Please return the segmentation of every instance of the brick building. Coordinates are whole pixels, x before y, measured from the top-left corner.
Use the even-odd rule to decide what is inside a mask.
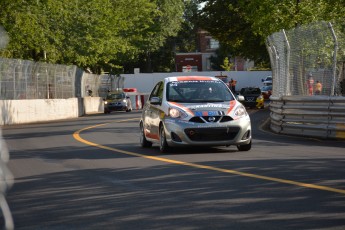
[[[198,51],[193,53],[176,53],[175,58],[175,64],[176,72],[185,72],[206,71],[212,71],[210,60],[210,57],[216,55],[215,52],[219,47],[219,42],[211,36],[208,32],[203,30],[198,30],[198,36],[197,47]],[[235,64],[232,70],[237,70],[239,71],[246,70],[254,64],[240,57],[236,57],[229,60]]]

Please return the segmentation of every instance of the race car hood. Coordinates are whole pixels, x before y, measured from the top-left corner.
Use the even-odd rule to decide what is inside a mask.
[[[109,100],[105,100],[108,102],[121,102],[125,99],[107,99]]]

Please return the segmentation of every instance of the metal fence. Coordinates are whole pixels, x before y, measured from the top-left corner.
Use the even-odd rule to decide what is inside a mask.
[[[124,77],[120,76],[121,75],[104,74],[100,75],[85,73],[83,73],[81,80],[82,97],[89,96],[101,97],[105,98],[108,92],[111,91],[119,89],[124,87]]]
[[[75,83],[76,81],[76,74],[77,66],[69,66],[63,65],[42,63],[24,60],[0,58],[0,99],[6,100],[25,99],[62,99],[76,97]]]
[[[266,46],[270,56],[272,69],[273,81],[273,88],[272,93],[274,97],[300,95],[325,95],[329,96],[340,95],[345,95],[345,87],[340,87],[345,85],[344,78],[344,73],[345,59],[343,54],[345,49],[342,41],[344,40],[344,33],[341,29],[341,25],[334,25],[328,22],[319,22],[311,24],[298,26],[294,29],[286,31],[284,30],[273,34],[267,38]],[[321,90],[319,93],[320,84],[316,84],[321,82]]]
[[[25,60],[0,58],[0,100],[33,99],[64,99],[76,97],[84,97],[88,96],[105,97],[108,91],[115,90],[124,86],[124,78],[119,75],[104,74],[100,75],[87,73],[75,66],[70,66],[44,63]]]
[[[273,80],[273,86],[270,107],[271,112],[270,117],[270,126],[271,130],[277,133],[331,139],[345,139],[345,88],[344,71],[345,61],[344,30],[343,32],[344,25],[335,25],[325,22],[320,22],[311,24],[300,26],[292,30],[275,33],[268,37],[266,45],[268,49],[271,61]],[[320,92],[318,92],[320,88],[320,82],[322,85]]]

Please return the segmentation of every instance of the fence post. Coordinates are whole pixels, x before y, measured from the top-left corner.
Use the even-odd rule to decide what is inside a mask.
[[[284,40],[286,44],[286,51],[287,49],[286,56],[286,64],[285,68],[286,78],[286,95],[291,95],[290,73],[290,45],[285,31],[283,28],[282,32],[284,36]]]
[[[335,94],[336,75],[337,56],[338,44],[337,38],[332,25],[329,21],[328,26],[331,32],[332,36],[334,40],[334,46],[333,63],[333,81],[331,91],[331,96],[334,96]]]

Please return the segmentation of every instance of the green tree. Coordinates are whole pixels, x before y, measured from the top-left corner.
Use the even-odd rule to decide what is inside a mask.
[[[185,0],[184,3],[184,10],[181,24],[178,32],[176,36],[170,36],[165,40],[164,45],[159,48],[158,50],[154,51],[150,54],[150,59],[152,63],[151,69],[147,71],[147,62],[146,64],[147,57],[144,55],[137,61],[130,63],[125,63],[125,70],[127,73],[131,73],[135,67],[139,67],[143,72],[170,72],[175,71],[175,54],[178,52],[194,52],[198,49],[196,48],[197,40],[197,33],[196,18],[198,10],[198,4],[196,0]]]
[[[233,0],[214,0],[212,1],[207,1],[203,9],[199,12],[198,19],[198,26],[206,30],[215,38],[216,38],[229,53],[234,56],[241,56],[255,61],[256,62],[269,62],[269,59],[264,41],[260,36],[254,33],[251,27],[251,22],[248,21],[244,9],[245,5],[240,4],[241,1]]]
[[[97,72],[113,68],[126,62],[137,59],[142,53],[149,53],[156,50],[164,44],[165,39],[170,36],[175,36],[179,28],[183,9],[183,0],[170,1],[166,0],[118,0],[114,1],[104,0],[30,0],[24,1],[0,0],[0,23],[7,30],[10,37],[10,42],[6,50],[1,51],[0,56],[12,58],[18,58],[64,64],[74,64],[84,68],[88,67]]]
[[[306,24],[317,21],[332,21],[339,18],[343,18],[345,11],[345,1],[343,0],[338,1],[328,0],[286,0],[282,1],[270,0],[247,0],[245,1],[241,1],[241,7],[245,11],[246,19],[251,25],[254,34],[261,36],[264,39],[271,34],[284,29],[286,30],[291,29],[298,25]]]
[[[224,71],[230,71],[232,69],[233,63],[230,62],[228,57],[225,57],[223,61],[223,64],[220,66],[222,67]]]
[[[147,64],[143,70],[145,72],[153,72],[152,63],[152,58],[153,54],[161,48],[166,42],[167,38],[176,36],[181,27],[183,12],[184,14],[184,4],[182,0],[156,0],[158,8],[159,14],[155,19],[155,23],[146,29],[143,34],[146,39],[141,43],[141,50],[144,50],[142,61],[143,61]]]
[[[177,52],[196,52],[197,50],[197,34],[198,28],[197,23],[197,19],[199,7],[199,4],[197,0],[186,0],[185,2],[184,0],[185,8],[184,14],[183,16],[183,20],[180,31],[174,39],[175,41],[175,47],[174,51]]]
[[[207,0],[204,8],[199,13],[199,26],[208,31],[225,46],[227,46],[232,55],[241,56],[255,61],[256,65],[265,67],[269,60],[265,44],[266,38],[273,33],[285,29],[287,30],[299,25],[321,20],[330,21],[344,17],[345,9],[345,0],[338,1],[326,0],[265,0],[245,0],[241,1],[233,0]]]

